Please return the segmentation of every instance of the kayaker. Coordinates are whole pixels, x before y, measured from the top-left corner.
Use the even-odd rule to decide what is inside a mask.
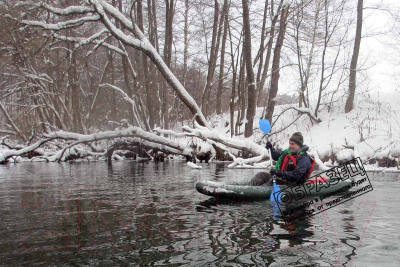
[[[273,160],[277,161],[274,169],[270,169],[270,173],[263,172],[257,173],[255,177],[253,177],[249,183],[250,186],[272,185],[272,176],[274,175],[279,178],[276,181],[278,185],[290,185],[303,183],[309,178],[315,166],[315,161],[305,152],[308,150],[308,146],[303,144],[303,135],[299,132],[295,132],[289,140],[289,147],[283,151],[278,151],[273,148],[272,144],[268,141],[266,145],[266,148],[271,150],[271,155]]]

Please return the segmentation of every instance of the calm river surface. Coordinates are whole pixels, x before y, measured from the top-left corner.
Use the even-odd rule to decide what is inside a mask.
[[[185,162],[173,161],[162,163],[125,161],[113,162],[111,167],[104,162],[76,163],[28,163],[0,165],[0,265],[5,266],[188,266],[333,266],[337,265],[358,266],[400,266],[400,175],[387,173],[368,173],[374,190],[334,208],[291,226],[285,225],[271,203],[267,201],[246,203],[220,202],[197,193],[193,185],[199,180],[228,181],[243,181],[252,178],[259,170],[227,169],[227,163],[203,164],[203,170],[190,169]]]

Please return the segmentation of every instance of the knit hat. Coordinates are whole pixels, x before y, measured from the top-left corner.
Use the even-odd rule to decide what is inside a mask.
[[[301,133],[299,132],[295,132],[291,137],[289,140],[292,141],[301,147],[302,147],[303,143],[303,137]]]

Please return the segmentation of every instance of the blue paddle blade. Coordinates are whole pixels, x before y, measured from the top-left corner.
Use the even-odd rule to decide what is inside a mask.
[[[273,185],[273,190],[270,196],[270,201],[275,202],[274,194],[275,192],[279,192],[280,191],[280,187],[276,185],[276,182],[274,182]]]
[[[269,121],[270,120],[264,119],[262,120],[260,120],[259,123],[260,129],[266,134],[268,134],[271,130],[271,125]]]

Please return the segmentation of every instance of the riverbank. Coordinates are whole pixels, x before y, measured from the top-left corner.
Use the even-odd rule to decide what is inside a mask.
[[[362,94],[357,96],[356,106],[352,111],[346,114],[342,109],[343,105],[340,101],[324,104],[318,114],[318,119],[322,121],[318,123],[304,112],[312,113],[311,109],[303,109],[303,115],[298,110],[290,109],[297,104],[277,105],[269,139],[277,149],[285,149],[292,133],[299,131],[304,135],[304,143],[310,147],[309,151],[318,156],[326,166],[332,166],[340,164],[356,157],[360,157],[365,166],[372,171],[381,171],[384,167],[391,171],[399,170],[400,144],[400,100],[400,93],[387,93],[378,95]],[[215,160],[215,152],[212,147],[213,141],[209,142],[193,133],[192,136],[181,134],[183,126],[187,127],[192,122],[187,122],[183,125],[175,125],[173,134],[169,134],[167,138],[181,150],[181,156],[173,156],[166,151],[161,151],[166,146],[160,146],[161,150],[142,147],[147,142],[135,141],[135,146],[124,141],[138,139],[127,137],[117,138],[119,145],[110,149],[110,141],[94,141],[89,146],[78,139],[83,138],[96,140],[96,135],[78,135],[70,133],[65,133],[67,139],[64,141],[50,142],[40,146],[32,152],[11,157],[6,162],[13,163],[29,161],[71,161],[122,160],[130,159],[162,161],[170,158],[181,159],[190,157],[194,154],[197,162]],[[248,138],[244,138],[244,122],[236,128],[237,134],[231,137],[230,117],[228,113],[212,116],[208,120],[213,129],[212,135],[218,135],[238,143],[245,147],[248,140],[262,146],[256,149],[260,150],[266,142],[265,136],[258,127],[258,121],[263,115],[263,108],[258,108],[254,125],[254,134]],[[225,161],[232,157],[250,158],[254,156],[234,148],[228,148],[230,155],[225,154]],[[243,162],[235,167],[248,168],[264,168],[268,166],[268,162]],[[0,145],[0,158],[14,149],[21,149],[22,145],[12,144],[13,147]],[[126,135],[131,133],[129,128],[108,132],[109,135]],[[76,145],[67,142],[69,137],[77,138]],[[150,139],[159,137],[153,134]],[[4,137],[1,144],[5,144]],[[125,150],[131,146],[132,150]],[[64,132],[56,132],[60,135]]]

